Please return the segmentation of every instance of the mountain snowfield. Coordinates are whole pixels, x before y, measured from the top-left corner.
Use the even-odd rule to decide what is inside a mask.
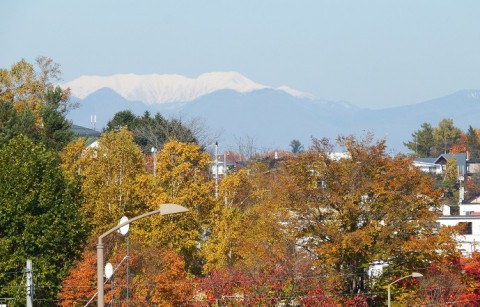
[[[73,96],[82,99],[103,88],[109,88],[127,100],[132,101],[141,101],[149,105],[156,104],[183,102],[187,102],[192,101],[201,96],[222,90],[233,90],[240,93],[248,93],[256,90],[265,89],[276,89],[287,93],[292,96],[306,98],[314,98],[310,95],[286,86],[275,88],[257,83],[236,72],[212,72],[202,74],[196,78],[189,78],[181,75],[171,74],[151,74],[147,75],[127,74],[118,74],[110,76],[83,76],[62,85],[65,88],[70,88]]]
[[[191,79],[180,75],[162,75],[158,74],[146,75],[124,74],[103,77],[97,76],[84,76],[62,85],[71,89],[73,101],[79,102],[80,106],[69,113],[68,117],[74,124],[102,130],[118,111],[129,110],[140,116],[147,110],[151,114],[159,113],[163,116],[181,118],[186,121],[199,119],[204,123],[209,132],[219,135],[218,142],[233,149],[243,139],[253,140],[260,149],[287,149],[292,139],[298,139],[307,148],[312,136],[319,138],[326,137],[333,140],[340,135],[362,135],[370,131],[379,139],[385,138],[390,151],[403,153],[406,149],[403,143],[411,139],[411,134],[426,122],[435,127],[442,118],[451,118],[457,127],[466,131],[470,124],[477,129],[480,110],[480,90],[462,90],[443,97],[406,106],[373,110],[359,107],[344,101],[330,101],[319,99],[288,87],[273,87],[257,83],[236,72],[210,72]]]

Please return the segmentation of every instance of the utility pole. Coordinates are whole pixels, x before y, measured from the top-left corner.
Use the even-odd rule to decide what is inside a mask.
[[[127,232],[126,237],[126,278],[126,307],[128,307],[129,303],[129,277],[130,273],[129,262],[130,259],[129,254],[129,235]]]
[[[156,176],[156,156],[157,150],[154,146],[153,148],[152,146],[151,151],[153,155],[153,174],[155,178]]]
[[[215,198],[218,199],[218,142],[216,142],[215,145]]]
[[[28,307],[32,307],[33,305],[34,283],[33,285],[32,261],[33,260],[27,260],[26,265],[26,306]]]

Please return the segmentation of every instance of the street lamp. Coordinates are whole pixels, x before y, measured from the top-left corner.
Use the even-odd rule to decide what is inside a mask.
[[[412,272],[412,274],[402,277],[394,281],[387,286],[388,290],[388,307],[391,307],[391,286],[399,281],[409,277],[417,278],[422,277],[424,276],[420,273],[416,272]]]
[[[104,265],[103,250],[104,252],[103,238],[113,232],[118,230],[123,227],[135,221],[146,217],[151,215],[156,214],[166,215],[179,213],[188,211],[188,209],[182,206],[175,204],[162,204],[158,210],[153,211],[149,212],[120,223],[116,226],[107,231],[98,237],[98,242],[96,247],[97,251],[97,285],[98,295],[97,306],[104,307]]]

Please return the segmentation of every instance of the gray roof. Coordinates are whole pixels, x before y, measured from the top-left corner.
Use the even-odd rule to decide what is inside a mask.
[[[455,158],[457,162],[457,165],[463,168],[466,168],[466,154],[464,153],[459,153],[455,154],[443,154],[439,156],[436,160],[437,161],[443,158],[446,160],[448,160],[452,158]]]
[[[461,168],[465,173],[467,168],[466,165],[467,165],[466,154],[464,153],[458,153],[456,154],[442,154],[436,158],[416,158],[414,161],[432,164],[439,164],[440,160],[445,159],[443,160],[447,161],[452,158],[456,158],[457,166]]]

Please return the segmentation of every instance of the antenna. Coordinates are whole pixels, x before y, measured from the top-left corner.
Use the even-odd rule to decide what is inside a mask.
[[[94,130],[96,130],[96,115],[94,114],[90,116],[92,117],[90,118],[93,129]]]

